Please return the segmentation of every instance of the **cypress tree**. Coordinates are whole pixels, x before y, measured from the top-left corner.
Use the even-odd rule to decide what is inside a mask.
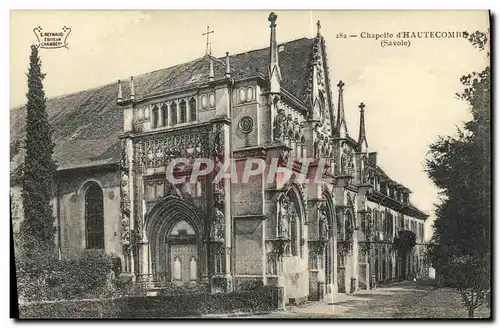
[[[23,250],[28,257],[37,256],[54,256],[55,247],[54,238],[55,233],[53,209],[50,202],[53,196],[53,188],[56,169],[56,165],[52,157],[54,146],[52,139],[52,128],[49,122],[46,107],[46,99],[42,81],[46,75],[41,72],[41,63],[37,47],[32,44],[28,77],[26,129],[26,156],[24,161],[22,182],[23,194],[24,218],[20,225],[21,243]]]

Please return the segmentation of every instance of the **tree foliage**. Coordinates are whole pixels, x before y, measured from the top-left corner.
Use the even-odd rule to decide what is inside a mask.
[[[407,230],[403,230],[399,231],[398,235],[394,237],[393,244],[395,248],[399,251],[403,253],[405,253],[411,250],[416,244],[416,236],[414,232]]]
[[[28,78],[26,129],[26,154],[23,166],[23,175],[22,179],[23,195],[24,219],[20,227],[20,233],[26,256],[30,256],[30,250],[37,249],[37,257],[41,251],[49,256],[54,252],[54,238],[55,232],[53,210],[50,202],[53,196],[53,184],[56,166],[52,158],[54,145],[52,141],[52,129],[49,122],[46,107],[46,100],[42,82],[45,76],[41,71],[41,63],[36,46],[32,46],[31,51]]]
[[[436,207],[436,219],[434,225],[434,234],[428,249],[429,261],[436,270],[436,274],[443,279],[446,285],[456,288],[461,292],[464,305],[468,310],[469,316],[473,317],[475,309],[486,301],[490,288],[490,264],[491,186],[490,127],[491,123],[490,94],[491,87],[490,66],[479,72],[474,72],[460,78],[465,90],[456,96],[469,104],[473,120],[465,123],[462,128],[457,128],[457,136],[440,137],[436,142],[430,145],[429,157],[426,162],[428,175],[440,190],[441,202]],[[488,33],[476,32],[469,36],[469,41],[480,50],[487,50],[487,57],[489,54]]]

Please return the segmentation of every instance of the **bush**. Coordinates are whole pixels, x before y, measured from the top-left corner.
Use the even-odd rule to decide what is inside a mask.
[[[111,299],[68,301],[44,302],[29,304],[20,306],[20,318],[167,318],[193,316],[208,314],[213,314],[247,312],[268,312],[276,309],[278,305],[278,289],[274,286],[265,286],[252,291],[233,292],[228,294],[196,294],[170,295],[150,297],[124,297]]]
[[[184,284],[179,285],[171,282],[164,284],[161,288],[161,295],[172,295],[191,294],[195,294],[206,293],[210,291],[210,286],[207,284],[198,283]]]
[[[252,280],[243,280],[237,283],[237,290],[246,291],[254,290],[259,288],[263,286],[263,281],[261,279],[257,279]]]
[[[48,283],[51,299],[69,299],[88,298],[108,296],[113,290],[112,281],[114,278],[112,272],[113,267],[111,257],[107,255],[101,250],[85,250],[83,252],[58,261],[56,266],[49,276]]]
[[[85,298],[106,297],[112,295],[116,289],[115,285],[112,258],[101,250],[86,250],[81,253],[76,254],[60,260],[47,260],[43,256],[36,260],[30,258],[21,258],[17,261],[17,276],[19,299],[23,302],[30,302],[44,300],[78,299]]]

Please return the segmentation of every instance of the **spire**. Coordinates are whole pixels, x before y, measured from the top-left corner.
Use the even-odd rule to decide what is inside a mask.
[[[337,122],[337,126],[336,128],[338,137],[339,136],[341,136],[341,130],[345,131],[345,135],[347,136],[348,135],[347,126],[345,119],[344,107],[343,98],[343,88],[345,84],[341,81],[337,84],[338,89],[339,87],[338,102]]]
[[[365,105],[362,101],[359,106],[360,110],[360,127],[358,143],[359,149],[362,152],[366,151],[368,147],[368,145],[366,137],[365,125],[364,112]]]
[[[276,26],[277,15],[273,12],[271,12],[267,20],[270,22],[270,60],[269,71],[270,89],[271,93],[279,93],[280,91],[281,74],[278,61],[278,50],[276,34]]]
[[[118,89],[117,102],[121,102],[123,98],[122,88],[121,81],[122,80],[118,80]]]
[[[225,74],[226,78],[230,78],[231,77],[230,62],[229,56],[229,52],[226,52],[226,70]]]
[[[320,32],[321,26],[320,20],[318,20],[316,26],[317,24],[317,37],[320,37],[321,36]]]
[[[134,78],[135,77],[131,76],[130,81],[130,99],[133,100],[135,99],[135,91],[134,82]]]
[[[210,66],[208,67],[210,67],[209,74],[209,81],[213,81],[214,79],[214,72],[213,61],[211,56],[209,56],[209,62]]]

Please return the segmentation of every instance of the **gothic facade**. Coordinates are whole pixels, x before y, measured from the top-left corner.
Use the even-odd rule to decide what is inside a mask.
[[[299,39],[280,44],[277,39],[276,14],[269,15],[270,31],[270,47],[218,59],[208,54],[196,60],[83,92],[48,100],[49,115],[54,126],[56,147],[54,155],[59,165],[54,211],[57,219],[57,241],[62,255],[88,248],[100,248],[121,258],[124,272],[132,274],[138,283],[208,284],[212,292],[230,292],[252,282],[282,286],[288,302],[320,298],[331,292],[354,292],[361,288],[370,288],[376,283],[425,274],[423,263],[423,224],[428,216],[410,203],[410,190],[392,179],[377,165],[377,152],[369,151],[364,118],[365,104],[360,104],[360,130],[356,140],[348,133],[343,102],[344,82],[332,82],[328,68],[325,39],[321,36],[319,23],[316,37]],[[239,183],[226,178],[214,184],[211,173],[202,179],[172,184],[166,177],[168,168],[179,157],[192,161],[174,172],[177,177],[188,176],[193,168],[190,163],[199,158],[209,158],[220,164],[232,157],[237,171],[242,173],[249,157],[290,164],[291,179],[265,179],[264,174],[251,176],[248,183]],[[403,255],[394,247],[393,240],[404,230],[415,232],[417,245]],[[23,140],[23,115],[21,107],[12,113],[13,140]],[[320,179],[305,183],[298,178],[302,162],[312,160],[307,172],[308,176],[319,174]],[[19,188],[14,185],[11,194],[19,196]],[[326,162],[324,169],[317,166],[320,160]],[[13,161],[23,154],[19,150]]]

